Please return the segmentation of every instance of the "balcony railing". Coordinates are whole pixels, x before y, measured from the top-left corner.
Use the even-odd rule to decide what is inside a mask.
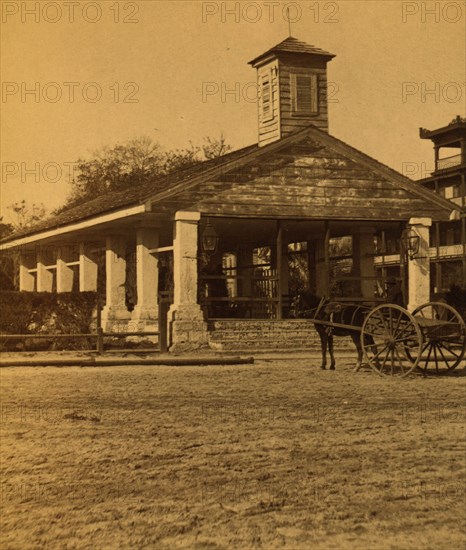
[[[465,250],[465,246],[461,244],[450,245],[440,246],[438,252],[438,258],[443,259],[459,259],[463,257]],[[400,260],[400,254],[390,254],[392,255],[378,256],[375,257],[375,264],[378,266],[399,264]],[[428,254],[433,261],[437,258],[437,247],[430,247]]]
[[[437,160],[437,170],[442,170],[456,166],[461,165],[462,160],[461,155],[461,153],[455,155]]]

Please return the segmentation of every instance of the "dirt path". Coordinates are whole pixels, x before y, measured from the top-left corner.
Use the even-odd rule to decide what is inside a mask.
[[[351,361],[343,358],[336,373],[317,369],[318,359],[292,359],[276,361],[261,360],[249,366],[179,367],[40,368],[3,369],[0,374],[2,390],[1,428],[2,512],[2,548],[191,548],[390,549],[465,548],[465,413],[466,379],[464,370],[451,377],[401,380],[382,379],[370,372],[351,373]]]

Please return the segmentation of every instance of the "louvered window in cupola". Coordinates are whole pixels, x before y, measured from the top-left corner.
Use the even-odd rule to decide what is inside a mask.
[[[318,114],[319,110],[318,99],[318,74],[301,74],[293,73],[290,75],[291,79],[291,88],[292,112],[297,115],[307,115]]]
[[[273,92],[272,81],[270,72],[267,72],[267,74],[263,75],[261,81],[261,93],[262,115],[262,121],[265,122],[272,119],[274,115],[273,110]]]

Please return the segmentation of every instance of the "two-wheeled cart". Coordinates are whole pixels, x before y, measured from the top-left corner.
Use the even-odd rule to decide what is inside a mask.
[[[319,318],[317,314],[311,319],[312,323],[328,326],[330,331],[333,327],[361,333],[360,341],[365,361],[379,374],[385,376],[406,376],[417,368],[426,373],[443,374],[453,370],[460,365],[464,366],[466,347],[466,326],[464,320],[454,308],[444,302],[429,302],[417,308],[411,313],[401,306],[389,302],[372,308],[357,306],[359,310],[364,309],[364,320],[362,325],[337,323]],[[347,301],[344,307],[349,305]]]
[[[463,364],[466,347],[466,325],[459,313],[452,307],[442,302],[429,302],[418,307],[411,313],[400,306],[393,304],[381,304],[368,312],[361,330],[361,342],[364,356],[368,364],[381,375],[390,375],[405,376],[415,369],[419,369],[426,373],[444,374]]]

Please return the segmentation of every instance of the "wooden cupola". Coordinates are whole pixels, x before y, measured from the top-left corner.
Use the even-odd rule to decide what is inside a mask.
[[[328,133],[327,70],[327,64],[335,55],[291,37],[289,37],[248,63],[257,70],[258,100],[258,114],[259,146],[263,146],[287,136],[295,131],[312,124]]]

